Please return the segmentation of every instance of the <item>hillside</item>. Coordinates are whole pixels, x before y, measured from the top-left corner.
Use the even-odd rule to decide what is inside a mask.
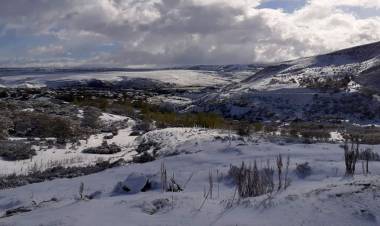
[[[318,56],[299,59],[266,66],[257,72],[249,75],[238,83],[226,87],[221,92],[209,95],[196,104],[203,107],[201,111],[208,110],[219,112],[230,117],[243,118],[250,120],[292,120],[296,119],[313,120],[324,120],[328,119],[339,120],[350,120],[360,123],[368,123],[374,120],[379,121],[378,113],[380,109],[378,94],[380,87],[380,42],[356,47]]]

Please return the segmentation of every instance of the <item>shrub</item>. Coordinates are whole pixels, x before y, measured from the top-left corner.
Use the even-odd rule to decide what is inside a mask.
[[[351,144],[349,148],[348,141],[349,140],[346,140],[344,146],[343,145],[345,162],[346,172],[346,176],[353,176],[355,173],[356,163],[358,159],[359,155],[359,141],[355,138],[351,138]]]
[[[11,175],[4,177],[0,177],[0,190],[5,189],[23,186],[27,184],[39,183],[47,180],[51,180],[59,178],[72,178],[97,173],[106,169],[119,166],[123,164],[123,161],[118,161],[114,163],[106,162],[99,162],[95,165],[91,165],[82,167],[65,167],[59,166],[47,169],[44,171],[33,171],[27,175]]]
[[[28,159],[37,154],[36,153],[36,152],[29,143],[19,142],[11,142],[5,141],[0,143],[0,156],[1,156],[6,160],[10,161],[23,160]]]
[[[322,130],[316,130],[310,129],[312,130],[304,130],[300,131],[301,136],[306,139],[312,139],[323,140],[327,140],[332,137],[331,136],[329,132],[329,131],[321,129]]]
[[[251,128],[248,122],[240,122],[237,127],[237,134],[240,136],[249,136],[251,133]]]
[[[183,189],[176,181],[174,176],[174,172],[173,174],[169,181],[168,182],[167,170],[164,162],[161,163],[160,174],[161,188],[162,192],[179,192],[183,191]]]
[[[64,143],[68,140],[77,138],[81,131],[78,124],[74,121],[68,118],[59,116],[53,116],[46,114],[30,112],[22,112],[14,115],[13,122],[13,127],[12,134],[16,136],[27,137],[37,137],[44,138],[55,137],[59,143]]]
[[[326,91],[329,90],[336,91],[347,89],[348,85],[352,79],[351,76],[342,74],[333,78],[329,77],[307,77],[300,79],[300,85],[305,87],[307,88],[318,89]]]
[[[153,152],[155,152],[160,149],[160,147],[159,143],[156,142],[151,140],[147,139],[144,138],[142,142],[140,142],[140,143],[136,149],[136,152],[140,154],[148,151],[153,150]]]
[[[104,141],[101,146],[92,148],[88,148],[82,151],[83,153],[94,154],[113,154],[118,153],[122,151],[120,147],[114,143],[110,144],[109,144],[105,141]]]
[[[380,144],[380,129],[376,127],[370,126],[366,127],[354,126],[346,126],[345,131],[344,130],[343,135],[345,139],[351,139],[351,137],[355,137],[359,139],[360,143],[365,144],[371,144],[373,145]]]
[[[220,116],[216,114],[212,113],[192,113],[180,114],[173,112],[150,111],[143,113],[144,120],[155,121],[158,127],[162,128],[171,127],[192,127],[196,126],[215,129],[216,128],[228,128],[227,122]]]
[[[297,166],[295,170],[296,175],[300,178],[303,179],[311,175],[312,171],[311,167],[310,167],[308,162],[303,163],[298,165]]]
[[[380,161],[380,155],[377,153],[376,153],[370,149],[366,149],[364,150],[359,153],[358,160],[373,161]]]
[[[276,131],[278,131],[278,126],[276,124],[273,123],[265,125],[263,129],[265,133],[274,134],[275,134]]]
[[[192,127],[196,126],[208,128],[229,128],[229,123],[224,118],[214,113],[185,113],[181,114],[171,110],[160,108],[160,106],[148,103],[146,100],[138,100],[128,99],[121,101],[112,101],[108,99],[102,98],[95,100],[91,100],[89,96],[81,99],[77,99],[73,102],[77,105],[82,106],[90,106],[98,108],[108,112],[130,116],[134,118],[139,118],[146,122],[155,122],[157,127],[161,128],[172,127]],[[106,104],[99,105],[98,101],[106,102]],[[146,129],[141,131],[148,131]]]
[[[0,115],[0,140],[6,139],[7,138],[9,134],[9,130],[13,127],[13,121],[9,118],[5,116]]]
[[[152,130],[152,126],[150,122],[148,120],[144,120],[142,121],[141,121],[134,125],[132,129],[133,133],[139,135],[144,134]]]
[[[147,152],[145,152],[139,155],[134,156],[133,158],[133,162],[136,163],[143,163],[150,162],[156,160],[156,158],[151,154]]]
[[[330,131],[335,126],[323,123],[303,122],[296,121],[298,122],[296,122],[292,122],[288,128],[284,132],[289,134],[291,136],[297,138],[300,134],[304,139],[309,140],[313,140],[313,139],[325,141],[331,138]]]
[[[233,180],[237,187],[238,194],[241,198],[254,197],[269,193],[271,193],[274,189],[274,170],[268,166],[262,169],[258,169],[256,161],[253,166],[247,166],[243,161],[241,167],[231,166],[228,174]]]
[[[263,126],[264,127],[262,123],[258,122],[257,122],[253,124],[254,130],[255,132],[259,132],[263,130]]]
[[[173,175],[170,179],[169,183],[168,184],[167,192],[179,192],[183,191],[183,190],[179,184],[175,181],[174,174]]]
[[[92,107],[86,107],[85,109],[84,107],[83,113],[82,126],[84,127],[88,127],[94,129],[95,129],[99,128],[100,124],[100,122],[99,117],[101,116],[101,112],[98,108]]]
[[[365,149],[359,153],[358,158],[359,160],[363,160],[362,165],[364,174],[368,174],[369,172],[369,161],[380,161],[380,155],[376,153],[375,153],[370,149]]]

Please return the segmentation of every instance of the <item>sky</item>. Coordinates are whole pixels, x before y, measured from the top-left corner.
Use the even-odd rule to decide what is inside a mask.
[[[82,66],[109,67],[153,66],[208,64],[223,64],[276,62],[320,54],[357,45],[380,41],[380,0],[0,0],[0,67],[13,67],[52,66],[59,67]]]

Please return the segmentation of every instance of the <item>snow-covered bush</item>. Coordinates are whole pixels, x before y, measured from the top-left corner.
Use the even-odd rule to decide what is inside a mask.
[[[344,90],[348,88],[348,84],[351,82],[352,78],[350,75],[340,74],[338,74],[334,77],[304,77],[299,80],[300,85],[307,88],[318,89],[326,91],[329,91],[327,90],[338,92],[336,91]]]

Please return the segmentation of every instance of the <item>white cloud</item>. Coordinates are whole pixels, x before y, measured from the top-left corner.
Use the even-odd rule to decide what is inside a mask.
[[[56,56],[57,62],[62,60],[61,55],[72,51],[71,60],[65,58],[65,62],[78,62],[91,64],[106,63],[112,65],[125,66],[129,64],[184,64],[247,63],[257,61],[277,61],[317,54],[352,46],[380,40],[380,16],[372,16],[359,18],[354,14],[354,9],[380,8],[380,0],[308,0],[304,7],[289,13],[280,9],[260,9],[256,7],[266,0],[94,0],[66,0],[54,1],[36,0],[32,1],[22,0],[3,0],[0,10],[0,20],[4,24],[0,34],[6,38],[8,31],[17,30],[19,36],[54,37],[53,41],[39,47],[27,48],[24,53],[20,50],[19,56],[27,54],[43,64],[45,56]],[[0,50],[0,58],[4,59],[6,55],[2,56]],[[343,10],[345,6],[353,8]]]
[[[340,6],[350,6],[359,7],[370,8],[374,7],[376,8],[380,8],[380,0],[310,0],[310,2],[311,4],[327,6],[335,6],[333,7]]]
[[[50,45],[46,46],[40,46],[33,48],[29,50],[29,53],[33,55],[44,55],[42,56],[51,55],[61,55],[65,53],[65,50],[63,46],[59,45]]]

